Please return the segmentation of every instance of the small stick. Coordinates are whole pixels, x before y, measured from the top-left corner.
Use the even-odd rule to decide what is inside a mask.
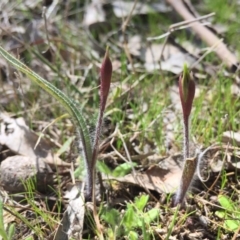
[[[236,56],[232,53],[231,53],[223,42],[219,42],[219,38],[212,32],[200,23],[196,22],[191,25],[192,30],[204,41],[205,41],[207,45],[211,47],[215,45],[218,41],[219,43],[218,48],[214,49],[219,58],[225,62],[229,68],[235,70],[237,69],[238,61]],[[184,20],[194,20],[195,18],[188,10],[184,4],[182,0],[167,0],[168,3],[181,15]]]

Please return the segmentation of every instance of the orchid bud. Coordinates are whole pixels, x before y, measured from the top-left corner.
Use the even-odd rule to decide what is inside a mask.
[[[195,84],[190,73],[188,68],[186,64],[184,64],[183,71],[183,72],[179,79],[179,92],[182,106],[184,119],[188,118],[191,112],[193,99],[194,99],[195,91]]]
[[[103,109],[104,111],[106,103],[110,87],[112,72],[112,63],[109,57],[109,53],[108,48],[106,50],[105,57],[104,57],[100,71],[100,76],[101,80],[100,87],[100,101],[101,101],[100,105],[101,109]]]

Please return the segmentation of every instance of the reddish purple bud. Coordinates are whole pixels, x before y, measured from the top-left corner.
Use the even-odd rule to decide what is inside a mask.
[[[185,64],[183,68],[183,74],[180,76],[179,81],[179,92],[182,106],[184,119],[187,119],[189,116],[191,112],[193,99],[194,99],[195,91],[195,84],[191,76],[188,68],[186,64]]]
[[[110,87],[112,72],[112,65],[111,61],[109,57],[108,48],[107,48],[104,59],[103,60],[102,65],[100,71],[101,84],[100,89],[100,93],[101,109],[104,109],[106,104],[107,99]]]

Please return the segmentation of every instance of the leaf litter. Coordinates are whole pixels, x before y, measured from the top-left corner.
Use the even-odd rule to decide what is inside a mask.
[[[105,8],[106,6],[99,1],[92,1],[86,8],[79,6],[83,13],[82,19],[76,23],[66,22],[66,26],[72,31],[70,38],[67,31],[63,31],[59,25],[55,25],[51,19],[59,18],[58,11],[64,12],[64,8],[53,1],[48,10],[52,12],[47,12],[48,24],[48,30],[55,59],[61,59],[63,66],[57,70],[64,76],[66,72],[73,77],[75,86],[83,86],[77,94],[81,93],[81,102],[89,103],[93,88],[97,86],[88,82],[94,72],[89,66],[89,59],[96,67],[104,47],[103,43],[108,42],[114,48],[112,55],[118,65],[118,69],[127,67],[129,72],[134,68],[138,74],[148,71],[150,75],[157,71],[162,70],[178,75],[182,70],[182,66],[184,62],[194,66],[193,70],[196,75],[205,78],[209,74],[215,77],[217,72],[221,67],[221,63],[216,67],[203,61],[195,64],[203,54],[204,50],[197,40],[187,41],[176,44],[170,40],[165,44],[156,42],[146,42],[146,36],[135,32],[135,28],[131,26],[127,29],[128,37],[127,47],[133,61],[133,65],[120,60],[123,49],[122,45],[125,34],[110,28],[109,34],[95,33],[100,31],[110,13]],[[138,163],[138,166],[134,167],[135,171],[122,177],[103,176],[104,181],[110,186],[115,186],[111,181],[115,180],[124,184],[126,190],[115,188],[114,196],[122,195],[125,199],[143,192],[158,193],[173,193],[178,185],[182,170],[182,160],[179,143],[175,141],[176,133],[175,123],[178,118],[177,106],[179,101],[174,94],[176,85],[171,81],[170,92],[172,106],[168,112],[163,114],[163,129],[167,130],[164,136],[166,145],[165,151],[160,150],[154,143],[154,139],[149,138],[145,132],[140,131],[133,139],[129,140],[132,136],[124,135],[127,147],[114,150],[119,141],[119,136],[111,136],[115,128],[108,130],[107,138],[101,149],[103,161],[111,168],[115,168],[130,156],[133,161]],[[71,164],[60,159],[56,164],[54,159],[55,155],[50,142],[42,138],[38,144],[39,136],[29,129],[22,118],[15,119],[4,116],[1,125],[1,132],[0,139],[2,144],[18,156],[22,155],[29,158],[41,157],[48,164],[57,169],[61,167],[70,168]],[[50,52],[46,38],[43,18],[35,23],[33,20],[28,29],[25,24],[8,23],[0,27],[5,37],[3,44],[8,49],[23,47],[19,53],[21,57],[26,60],[28,56],[28,46],[33,45],[34,50],[44,49]],[[239,166],[238,145],[239,141],[237,132],[227,131],[222,134],[222,144],[213,147],[207,152],[204,162],[210,175],[209,184],[223,171],[227,171],[230,174],[238,170]],[[113,90],[117,94],[109,102],[116,106],[115,102],[119,101],[118,89],[124,92],[119,95],[128,98],[121,106],[115,109],[127,112],[123,125],[127,124],[129,120],[133,121],[132,128],[138,128],[138,122],[134,127],[135,121],[141,117],[131,109],[138,91],[137,86],[126,78],[126,82],[119,81],[119,77],[114,76],[115,84]],[[201,232],[198,224],[201,216],[205,216],[209,221],[209,216],[199,207],[193,218],[188,217],[183,227],[178,226],[172,235],[172,239],[215,239],[213,235],[214,231],[206,233]],[[140,19],[154,11],[164,13],[173,11],[162,0],[155,9],[139,2],[132,14],[133,18],[132,25],[136,24],[134,17]],[[33,55],[33,61],[29,61],[29,66],[50,81],[58,76],[58,72],[48,67],[43,60]],[[114,19],[118,25],[122,22],[121,18],[129,16],[129,9],[133,8],[134,2],[115,1],[112,5],[114,14],[121,19]],[[167,232],[167,225],[171,223],[171,214],[166,212],[160,215],[166,226],[161,229],[156,229],[156,233],[161,232],[164,236]],[[69,229],[75,224],[70,216],[79,210],[72,209],[69,213],[69,220],[66,216],[71,204],[68,204],[63,215],[63,220],[68,221]],[[41,6],[36,2],[35,6],[21,4],[18,11],[28,11],[36,8],[41,11]],[[9,80],[11,76],[6,71],[12,72],[4,62],[1,66],[1,70]],[[75,42],[75,46],[70,39],[82,36],[81,43]],[[3,84],[14,92],[14,88],[8,81]],[[208,202],[202,202],[207,210],[211,203],[210,198]],[[219,192],[219,183],[216,183],[214,196]],[[7,106],[12,98],[6,98],[3,105]],[[201,184],[196,192],[206,191]],[[147,114],[150,105],[146,103],[146,108],[142,111]],[[5,7],[9,18],[13,18],[12,13]],[[53,59],[44,55],[48,62],[53,63]],[[69,133],[59,131],[58,136],[65,134],[69,137]],[[209,70],[203,73],[201,70],[207,65]],[[227,239],[229,233],[224,233],[222,239]],[[46,108],[47,113],[52,117],[52,111]],[[198,206],[198,202],[193,202],[192,207]],[[78,101],[75,90],[72,95]],[[81,216],[80,226],[84,225]],[[138,190],[130,185],[139,186]],[[84,73],[83,82],[79,82]],[[93,109],[87,109],[92,115]],[[234,179],[230,176],[230,181],[234,183]],[[76,198],[80,207],[80,198]],[[63,80],[61,87],[66,87]],[[150,152],[154,152],[150,156],[146,155]],[[131,7],[126,7],[126,4],[131,4]],[[24,91],[29,91],[29,85]],[[213,222],[211,228],[216,228]],[[97,14],[93,14],[98,7]],[[168,26],[164,26],[167,33]],[[68,7],[73,7],[70,2]],[[67,57],[62,57],[63,52]],[[17,33],[17,39],[13,36]],[[94,24],[94,28],[89,27]],[[184,215],[184,210],[180,214]],[[196,228],[199,232],[194,232]],[[77,52],[81,49],[81,53]]]

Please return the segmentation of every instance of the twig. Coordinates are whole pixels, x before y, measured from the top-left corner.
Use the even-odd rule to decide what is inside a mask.
[[[160,70],[162,70],[161,65],[161,61],[163,54],[164,51],[168,41],[172,33],[178,30],[180,30],[188,28],[194,23],[197,21],[199,21],[213,16],[216,13],[211,13],[194,19],[192,20],[188,20],[173,24],[170,26],[167,32],[159,36],[155,37],[151,37],[147,38],[147,41],[158,40],[164,38],[165,38],[161,51],[160,56],[159,67],[160,65]],[[202,24],[206,25],[209,23],[204,23]],[[191,68],[192,70],[192,67]]]
[[[219,39],[219,41],[214,44],[216,45],[211,46],[213,47],[208,48],[206,52],[196,61],[190,66],[190,69],[192,69],[196,66],[210,53],[214,51],[218,47],[221,42],[222,44],[223,39]]]
[[[44,24],[46,33],[47,43],[49,48],[51,49],[50,40],[48,32],[47,24],[47,20],[46,11],[47,9],[44,5],[42,12],[42,16],[44,20]]]
[[[132,8],[129,15],[128,15],[127,19],[123,22],[122,27],[122,32],[125,32],[128,24],[132,16],[133,12],[136,7],[138,0],[135,0]]]
[[[219,179],[222,175],[222,171],[223,171],[227,156],[228,148],[226,148],[225,153],[223,160],[222,166],[221,170],[213,183],[207,191],[204,196],[206,196],[213,188],[216,184]]]
[[[126,36],[126,29],[129,23],[135,8],[136,8],[136,7],[138,0],[135,0],[132,8],[130,12],[130,13],[127,18],[123,23],[121,28],[123,35],[124,40],[123,45],[124,50],[127,57],[132,67],[133,72],[135,73],[135,69],[131,55],[128,48]]]
[[[200,23],[199,22],[195,22],[195,23],[191,25],[192,30],[204,41],[205,41],[207,45],[211,47],[215,45],[218,41],[219,43],[219,38],[212,32]],[[238,65],[238,61],[235,55],[230,52],[224,43],[220,42],[218,46],[219,47],[214,50],[220,59],[224,61],[229,68],[235,71],[236,70]],[[188,10],[184,4],[182,0],[167,0],[167,2],[180,14],[183,19],[188,20],[192,20],[196,19]]]
[[[198,157],[198,161],[197,172],[198,178],[199,178],[201,182],[207,182],[209,180],[210,176],[210,174],[207,175],[209,176],[205,179],[204,180],[202,176],[201,175],[201,167],[200,167],[202,160],[206,153],[210,150],[212,150],[213,147],[219,144],[217,143],[216,143],[212,145],[207,148],[202,152],[199,152]]]
[[[33,149],[36,150],[36,149],[39,144],[41,140],[44,135],[44,133],[47,129],[48,128],[56,122],[61,119],[69,116],[68,114],[64,114],[59,117],[55,119],[48,124],[47,125],[41,132],[41,134],[39,136]]]
[[[187,28],[188,28],[192,25],[190,24],[210,17],[211,17],[215,15],[215,13],[211,13],[191,20],[181,21],[181,22],[170,25],[168,32],[165,33],[159,36],[155,37],[148,37],[147,39],[148,41],[157,40],[161,39],[168,36],[173,32],[177,30],[181,30]],[[207,25],[209,23],[203,23],[203,25]]]
[[[238,235],[240,231],[240,225],[237,230],[235,232],[234,237],[233,235],[232,240],[236,240],[239,235]]]
[[[130,154],[127,147],[122,134],[119,129],[118,131],[118,135],[120,138],[123,144],[123,146],[125,150],[128,161],[126,161],[131,163],[131,167],[134,174],[136,177],[136,172],[134,166],[133,167],[133,162],[131,158]]]

